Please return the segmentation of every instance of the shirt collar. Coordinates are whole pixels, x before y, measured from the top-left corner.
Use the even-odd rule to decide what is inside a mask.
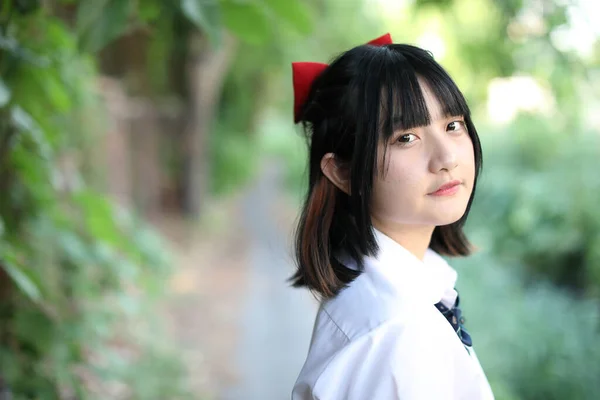
[[[457,278],[457,273],[441,256],[431,249],[427,249],[422,261],[401,245],[377,229],[373,228],[379,251],[376,256],[366,257],[364,261],[365,272],[380,274],[395,288],[402,297],[410,297],[417,300],[425,301],[429,304],[434,304],[442,300],[446,303],[453,303],[456,297],[455,286]]]

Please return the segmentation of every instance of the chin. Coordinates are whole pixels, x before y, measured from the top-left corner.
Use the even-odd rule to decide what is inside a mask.
[[[433,219],[435,220],[434,226],[440,226],[449,225],[454,223],[461,219],[465,213],[466,207],[458,209],[458,208],[450,210],[438,210],[443,212],[436,213],[436,215]]]
[[[431,214],[430,214],[432,222],[437,226],[449,225],[461,219],[465,213],[468,203],[469,197],[459,197],[461,198],[448,199],[449,201],[434,204],[431,209]]]
[[[434,225],[438,226],[443,226],[450,225],[458,221],[462,216],[462,214],[455,218],[446,218],[442,221],[438,221],[440,222]]]

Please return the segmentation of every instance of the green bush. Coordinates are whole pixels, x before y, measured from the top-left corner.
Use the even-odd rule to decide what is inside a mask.
[[[481,131],[484,154],[484,170],[467,226],[469,237],[480,250],[479,254],[453,263],[460,271],[459,286],[465,295],[464,309],[483,365],[499,399],[594,399],[600,397],[600,348],[597,344],[600,339],[600,208],[600,176],[596,171],[600,154],[600,136],[591,132],[570,132],[550,119],[522,115],[515,123],[497,132]]]
[[[248,132],[238,132],[227,129],[228,124],[224,123],[219,125],[211,139],[212,156],[211,165],[211,191],[218,196],[222,196],[231,193],[248,182],[255,173],[258,165],[258,156],[254,137]]]
[[[162,342],[168,342],[155,318],[153,308],[170,271],[169,257],[159,237],[146,225],[112,203],[90,184],[92,162],[102,108],[95,95],[96,73],[90,57],[79,53],[75,37],[64,24],[40,10],[21,15],[16,8],[11,20],[0,18],[0,377],[10,386],[14,399],[85,399],[128,398],[132,399],[185,398],[180,361]]]
[[[286,188],[289,192],[295,201],[300,202],[304,195],[307,188],[308,178],[308,173],[307,162],[308,158],[306,142],[299,126],[295,128],[290,121],[289,114],[278,114],[272,109],[266,116],[262,123],[259,140],[259,148],[264,155],[280,160],[283,166],[283,176]]]
[[[511,268],[498,262],[493,254],[482,252],[463,260],[450,260],[459,273],[458,287],[461,293],[466,325],[473,337],[477,353],[498,400],[554,400],[590,400],[600,397],[600,348],[597,344],[600,339],[600,309],[597,302],[577,300],[567,293],[540,281],[525,287],[517,268]]]
[[[600,135],[596,132],[569,132],[566,127],[554,125],[552,120],[530,117],[522,117],[513,125],[499,132],[482,136],[484,151],[484,170],[468,226],[476,233],[479,244],[490,250],[494,257],[511,265],[517,265],[526,269],[525,279],[532,280],[547,278],[559,285],[572,289],[577,293],[598,298],[600,293],[600,175],[597,170],[600,156]]]

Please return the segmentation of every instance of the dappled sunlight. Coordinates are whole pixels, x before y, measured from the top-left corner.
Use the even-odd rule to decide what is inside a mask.
[[[514,120],[519,113],[524,112],[543,115],[547,117],[551,116],[556,110],[556,103],[549,89],[539,84],[534,77],[520,76],[514,76],[506,78],[494,78],[489,82],[488,88],[487,112],[491,122],[498,124],[506,124]]]

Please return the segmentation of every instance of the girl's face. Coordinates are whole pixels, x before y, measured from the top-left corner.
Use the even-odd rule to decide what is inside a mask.
[[[433,227],[454,223],[463,216],[473,189],[475,174],[475,163],[473,146],[462,116],[443,116],[443,109],[425,82],[420,79],[420,83],[431,118],[431,125],[405,130],[399,129],[395,130],[388,143],[381,143],[379,150],[378,168],[381,173],[374,177],[371,205],[371,214],[374,219],[388,225],[408,228],[414,225]],[[440,187],[447,184],[457,184],[449,189],[439,191]],[[383,164],[383,152],[387,144],[386,165]]]

